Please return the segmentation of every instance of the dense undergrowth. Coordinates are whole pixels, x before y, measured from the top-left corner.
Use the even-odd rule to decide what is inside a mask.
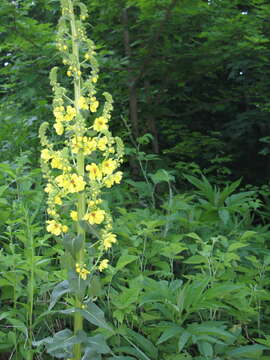
[[[185,175],[187,191],[176,190],[174,176],[163,168],[154,173],[144,172],[140,182],[126,177],[121,185],[107,193],[106,201],[113,205],[114,228],[119,240],[110,253],[110,266],[103,275],[95,277],[87,296],[98,304],[101,317],[110,327],[102,326],[96,331],[89,322],[86,329],[93,335],[104,334],[111,351],[107,354],[106,344],[100,351],[100,358],[124,360],[185,359],[225,359],[269,359],[269,311],[268,310],[270,257],[268,246],[269,228],[264,223],[266,210],[258,197],[258,190],[240,190],[240,181],[229,183],[223,188],[211,185],[205,176]],[[66,293],[58,306],[51,294],[54,286],[64,279],[64,270],[61,265],[64,261],[65,253],[57,239],[45,232],[43,224],[46,218],[41,174],[39,169],[29,169],[28,153],[21,155],[14,163],[3,163],[0,168],[1,190],[1,334],[0,351],[5,359],[30,359],[30,353],[36,359],[50,359],[41,346],[33,347],[33,342],[57,332],[71,325],[69,316],[58,311],[62,305],[70,303],[70,297]],[[140,160],[144,169],[147,160]],[[54,357],[63,357],[56,351]],[[49,303],[53,310],[48,312]]]

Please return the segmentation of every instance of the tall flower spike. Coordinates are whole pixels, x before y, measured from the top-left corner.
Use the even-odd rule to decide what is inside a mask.
[[[86,6],[77,0],[61,0],[62,15],[59,20],[57,38],[57,47],[62,57],[66,76],[71,87],[65,88],[58,82],[57,73],[61,71],[54,67],[50,74],[50,81],[54,95],[53,106],[54,123],[50,128],[50,132],[54,133],[51,142],[45,134],[49,127],[47,123],[40,126],[40,136],[42,148],[41,161],[44,178],[47,182],[44,189],[48,196],[47,202],[48,210],[47,231],[58,237],[63,237],[72,268],[68,270],[72,280],[74,301],[76,308],[81,308],[84,295],[81,290],[81,281],[85,282],[85,289],[89,286],[92,274],[106,269],[108,265],[108,259],[101,260],[105,251],[109,249],[116,240],[116,235],[112,233],[112,218],[107,209],[103,208],[102,195],[104,191],[120,181],[122,177],[122,172],[117,170],[123,159],[124,147],[120,138],[113,136],[109,129],[113,107],[113,101],[111,96],[108,92],[103,92],[104,102],[97,94],[96,86],[99,76],[99,67],[96,58],[96,47],[92,40],[87,38],[84,22],[88,16]],[[80,312],[75,312],[74,319],[74,334],[83,329],[83,320]],[[77,360],[82,359],[82,349],[81,344],[74,344],[72,359]],[[94,244],[92,239],[86,236],[84,223],[92,228],[98,240]],[[91,248],[96,250],[93,257],[86,260],[85,253],[87,243],[91,243]],[[77,280],[78,286],[77,293],[74,289],[74,276]],[[73,238],[72,247],[69,243],[69,237]]]

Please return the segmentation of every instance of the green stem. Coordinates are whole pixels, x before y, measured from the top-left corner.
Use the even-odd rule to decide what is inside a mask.
[[[27,360],[32,360],[33,358],[32,346],[33,336],[33,319],[34,297],[34,281],[35,283],[34,271],[35,251],[33,234],[31,229],[31,225],[28,211],[25,208],[24,213],[25,211],[25,215],[27,230],[27,234],[29,242],[30,252],[30,270],[29,287],[28,292],[29,300],[28,299],[29,308],[29,351],[27,355]]]
[[[75,60],[77,70],[80,71],[79,50],[78,41],[78,37],[75,19],[73,5],[72,0],[68,0],[70,13],[70,18],[72,41],[72,48],[73,56]],[[74,79],[74,101],[75,105],[76,113],[79,114],[79,100],[81,96],[81,90],[80,77],[75,74]],[[85,213],[85,195],[84,191],[78,194],[77,204],[78,218],[79,222],[82,219]],[[77,156],[77,172],[79,176],[84,176],[84,165],[85,161],[83,153],[79,152]],[[74,319],[74,334],[83,329],[83,319],[80,313],[75,312]],[[74,360],[81,360],[81,344],[75,344],[73,349],[74,355]],[[76,257],[76,262],[83,264],[85,247],[84,244],[81,249],[78,253]],[[85,243],[85,232],[78,222],[77,229],[77,234],[81,236]],[[79,296],[75,296],[75,307],[80,309],[81,305],[81,300]]]

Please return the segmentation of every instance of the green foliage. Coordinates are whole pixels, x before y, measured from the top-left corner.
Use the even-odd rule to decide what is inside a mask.
[[[62,244],[44,232],[45,210],[41,177],[37,160],[39,156],[37,130],[41,122],[46,121],[51,125],[49,69],[61,62],[55,54],[55,23],[59,15],[58,2],[49,0],[3,1],[0,6],[1,99],[0,114],[0,244],[0,301],[1,307],[0,358],[14,360],[45,360],[53,358],[69,358],[74,344],[83,343],[82,359],[127,360],[266,360],[270,357],[269,320],[269,276],[270,266],[269,239],[269,108],[269,24],[270,6],[264,1],[182,1],[158,0],[123,1],[107,0],[106,5],[98,0],[85,1],[90,15],[89,31],[97,43],[101,73],[100,90],[106,89],[113,93],[115,101],[113,131],[123,138],[127,144],[124,182],[116,189],[108,189],[103,206],[114,206],[115,230],[120,241],[109,254],[111,266],[100,276],[91,276],[91,285],[85,297],[85,308],[78,308],[72,299],[73,292],[83,292],[86,286],[83,280],[78,284],[72,271],[68,282],[64,268],[73,261],[74,255],[81,247],[81,238],[75,235],[66,236]],[[130,84],[135,84],[137,107],[138,134],[131,125]],[[74,335],[71,329],[70,316],[83,315],[86,331]],[[95,237],[95,228],[81,224]],[[44,353],[44,344],[49,349],[49,356]],[[122,18],[126,8],[127,22]],[[93,249],[89,248],[88,253],[91,258]]]

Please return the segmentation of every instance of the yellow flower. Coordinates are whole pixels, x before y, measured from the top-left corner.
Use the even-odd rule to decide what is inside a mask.
[[[66,175],[60,175],[56,177],[55,180],[58,186],[61,187],[65,188],[68,184],[68,179]]]
[[[55,129],[57,134],[60,135],[62,135],[64,131],[64,127],[63,126],[60,122],[57,122],[53,125]]]
[[[106,145],[108,144],[108,140],[106,136],[104,136],[98,140],[97,146],[100,151],[105,151],[106,149]]]
[[[84,136],[83,151],[84,155],[89,155],[94,151],[96,150],[97,146],[96,140],[93,137],[93,139],[85,137]]]
[[[99,210],[95,210],[89,213],[84,216],[84,220],[87,220],[91,225],[96,224],[100,224],[104,221],[105,217],[105,211],[103,210],[97,209]]]
[[[66,233],[68,230],[68,226],[64,225],[62,227],[62,232]]]
[[[91,272],[84,267],[87,265],[83,264],[85,265],[81,265],[77,263],[76,266],[76,271],[83,280],[86,280],[87,276],[87,275]]]
[[[99,117],[95,119],[93,127],[95,131],[100,132],[102,132],[108,130],[108,124],[107,126],[108,119],[105,118],[101,116],[102,117]]]
[[[77,153],[83,148],[83,144],[81,138],[82,137],[74,137],[76,138],[72,138],[71,142],[71,146],[72,152],[76,154]]]
[[[69,189],[68,189],[71,193],[83,191],[85,187],[85,183],[82,176],[78,176],[77,174],[72,174],[71,176]]]
[[[92,78],[92,82],[95,83],[97,82],[98,78],[99,77],[95,76],[93,77]]]
[[[63,167],[63,159],[59,157],[56,156],[52,158],[51,163],[51,167],[53,168],[62,169]]]
[[[115,183],[119,184],[122,178],[122,173],[123,172],[119,171],[118,172],[110,176],[108,176],[104,179],[104,183],[107,188],[113,187],[111,186]]]
[[[115,244],[117,240],[116,239],[116,235],[112,233],[108,233],[104,236],[103,240],[103,244],[106,251],[107,250],[111,247],[114,242]]]
[[[116,172],[113,176],[113,179],[115,183],[119,184],[121,181],[123,174],[121,171]]]
[[[48,149],[43,149],[41,152],[41,158],[46,162],[51,159],[50,150]]]
[[[107,175],[108,175],[112,174],[115,169],[117,166],[117,162],[115,160],[107,159],[109,160],[104,160],[101,165],[102,172]]]
[[[102,173],[99,168],[95,163],[91,163],[91,164],[86,166],[86,169],[89,173],[89,178],[92,180],[101,180],[102,176]]]
[[[60,122],[64,120],[64,115],[63,117],[64,110],[65,110],[63,106],[59,106],[55,108],[54,108],[53,112],[55,117],[58,122]]]
[[[46,228],[47,228],[47,231],[57,236],[58,236],[65,230],[67,230],[65,224],[64,226],[59,223],[58,223],[54,220],[48,220],[47,222],[48,224]]]
[[[69,69],[67,72],[67,76],[71,77],[72,75],[72,73]]]
[[[96,112],[99,105],[99,103],[96,99],[95,97],[94,97],[90,99],[91,102],[89,107],[91,112],[94,112],[92,113]]]
[[[86,100],[82,95],[79,99],[79,107],[84,110],[88,110],[88,106]]]
[[[71,211],[70,213],[70,217],[71,217],[73,221],[78,221],[78,215],[77,211]]]
[[[74,173],[70,175],[61,175],[57,176],[55,180],[59,187],[60,187],[64,188],[67,192],[72,193],[74,193],[79,192],[84,190],[86,184],[85,183],[82,176],[78,176],[78,175]]]
[[[104,181],[104,183],[107,188],[111,188],[113,186],[114,182],[112,177],[107,177]]]
[[[66,111],[66,115],[64,116],[64,120],[68,122],[72,120],[73,120],[73,119],[76,115],[76,109],[69,105],[68,104]]]
[[[105,259],[100,262],[102,263],[100,263],[98,268],[100,272],[101,272],[108,267],[109,260],[107,259]]]
[[[59,196],[55,196],[54,201],[54,203],[58,205],[62,205],[62,201],[60,197]]]
[[[48,183],[45,188],[44,191],[47,193],[51,193],[54,189],[53,185],[49,183]]]
[[[91,207],[95,206],[96,202],[92,200],[91,199],[88,203],[89,206]]]
[[[55,216],[56,215],[56,211],[52,209],[47,209],[47,213],[52,216]]]

